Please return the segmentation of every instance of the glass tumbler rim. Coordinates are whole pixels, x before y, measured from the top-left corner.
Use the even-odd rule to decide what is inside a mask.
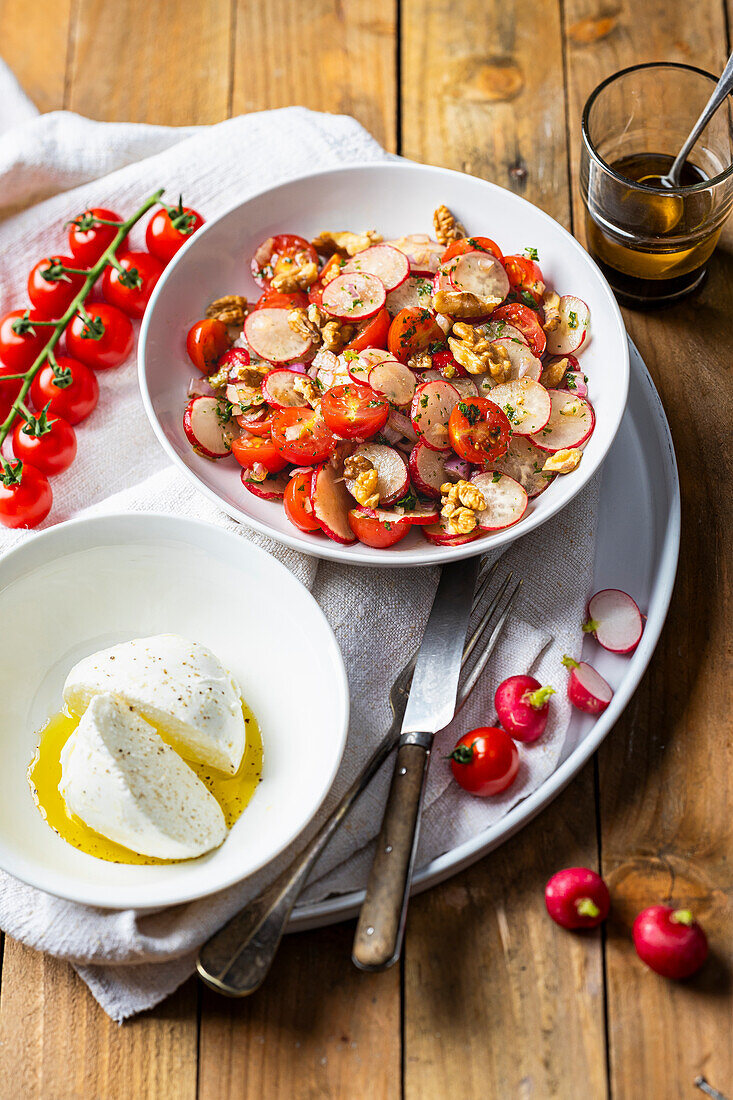
[[[654,68],[684,70],[707,78],[715,85],[720,78],[699,67],[680,62],[652,61],[629,66],[610,75],[598,84],[589,95],[582,112],[581,127],[583,142],[589,156],[601,166],[606,173],[618,182],[627,186],[632,183],[634,190],[658,194],[660,189],[635,181],[631,181],[619,173],[601,156],[590,135],[589,128],[589,120],[590,112],[596,100],[606,87],[618,79],[632,73]],[[715,187],[729,179],[733,173],[733,161],[723,172],[711,178],[694,184],[679,187],[668,193],[682,196],[703,191]]]

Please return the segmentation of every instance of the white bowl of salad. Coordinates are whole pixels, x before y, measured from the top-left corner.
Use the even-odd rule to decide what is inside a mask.
[[[144,403],[155,432],[172,460],[231,516],[289,546],[320,557],[366,565],[407,566],[463,558],[509,542],[539,526],[565,506],[595,474],[615,437],[626,404],[629,368],[626,334],[618,307],[604,278],[582,247],[551,218],[516,195],[470,176],[404,161],[344,168],[306,176],[262,192],[207,224],[184,246],[159,282],[145,316],[140,337],[140,380]]]

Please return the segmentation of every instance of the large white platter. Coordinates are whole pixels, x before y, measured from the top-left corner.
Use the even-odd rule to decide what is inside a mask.
[[[612,655],[587,639],[585,653],[616,691],[609,708],[596,720],[575,711],[563,757],[556,771],[531,795],[520,803],[495,825],[419,869],[413,879],[413,893],[424,891],[467,867],[504,842],[547,806],[579,771],[609,733],[637,687],[654,651],[666,616],[675,579],[680,537],[680,494],[673,443],[661,401],[638,350],[630,343],[631,373],[628,405],[615,441],[603,467],[599,529],[596,552],[594,588],[617,587],[632,593],[648,616],[643,638],[631,658]],[[356,917],[364,892],[355,892],[296,908],[288,930],[298,931]]]

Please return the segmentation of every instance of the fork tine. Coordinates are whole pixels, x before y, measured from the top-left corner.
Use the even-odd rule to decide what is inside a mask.
[[[461,710],[474,688],[493,651],[514,603],[522,585],[521,578],[512,591],[505,606],[488,639],[480,656],[459,691],[456,706],[456,714]],[[490,617],[484,616],[478,630],[479,637],[483,634]],[[498,598],[491,603],[494,607],[498,602]],[[508,585],[509,577],[502,588]]]
[[[502,600],[513,575],[511,571],[503,581],[497,592],[494,596],[465,647],[463,657],[463,666],[473,652],[486,626],[495,613],[497,608]],[[482,585],[482,591],[479,595],[483,595],[483,590],[485,586]],[[487,577],[487,584],[491,579],[491,577]]]

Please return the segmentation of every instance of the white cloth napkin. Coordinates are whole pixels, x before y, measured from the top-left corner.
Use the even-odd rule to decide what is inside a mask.
[[[318,114],[296,107],[235,118],[214,126],[182,129],[94,122],[64,111],[38,116],[0,61],[0,304],[3,311],[25,304],[25,280],[31,264],[51,249],[63,249],[62,222],[93,204],[131,212],[152,190],[165,185],[172,200],[179,192],[208,219],[262,187],[319,168],[389,157],[352,118]],[[347,666],[352,697],[352,722],[342,768],[312,831],[343,792],[387,727],[387,694],[393,676],[419,642],[437,580],[437,569],[378,571],[324,563],[289,550],[237,524],[197,492],[167,462],[148,425],[138,394],[133,359],[118,370],[102,374],[100,407],[78,430],[79,454],[72,470],[54,480],[54,510],[44,526],[80,514],[127,511],[160,511],[195,516],[226,527],[266,548],[311,588],[334,629]],[[562,691],[554,698],[548,731],[538,744],[520,747],[521,774],[506,795],[489,800],[471,799],[456,788],[444,759],[461,732],[493,720],[492,689],[506,674],[533,671],[543,683],[564,684],[561,654],[579,648],[579,628],[592,577],[598,488],[595,482],[562,515],[508,549],[499,572],[512,568],[525,582],[517,614],[465,710],[438,738],[429,777],[418,861],[421,865],[491,825],[544,781],[558,764],[568,728],[569,706]],[[191,974],[198,945],[257,893],[291,859],[288,851],[260,873],[212,898],[157,912],[102,911],[58,900],[0,873],[0,928],[31,946],[71,961],[106,1012],[118,1022],[159,1002]],[[310,901],[363,886],[390,776],[386,765],[318,864],[305,895]],[[0,553],[33,534],[0,530]],[[143,247],[141,227],[132,231],[132,246]]]

